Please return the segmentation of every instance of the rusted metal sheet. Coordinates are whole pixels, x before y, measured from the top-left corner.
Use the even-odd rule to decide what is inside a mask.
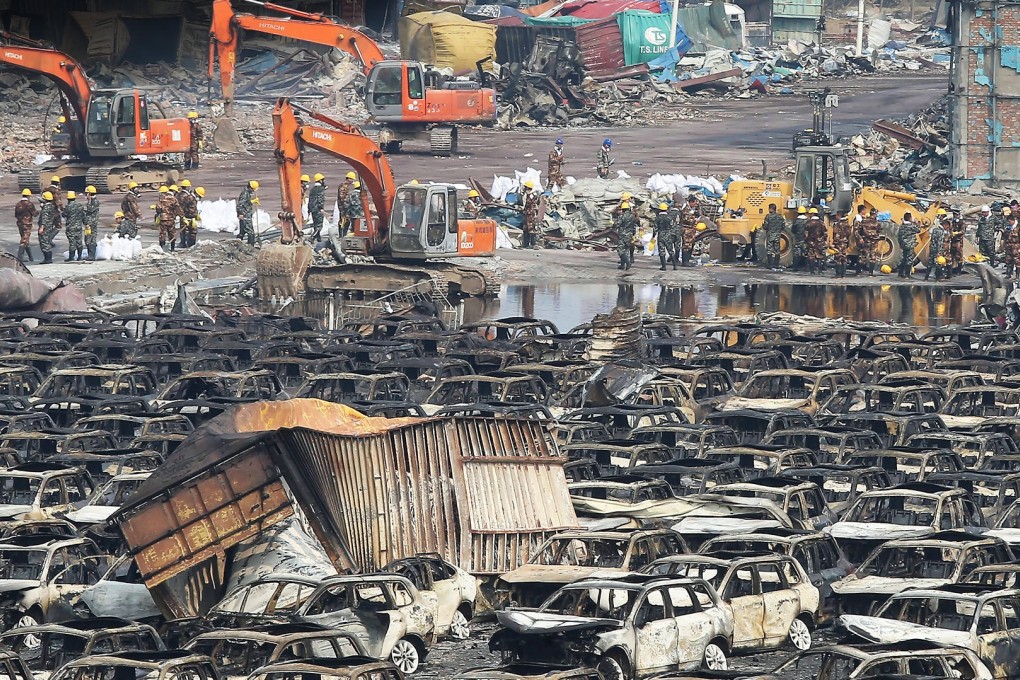
[[[741,76],[743,72],[740,68],[734,68],[729,70],[713,73],[676,82],[673,84],[676,89],[685,90],[719,81],[728,78]]]
[[[583,60],[586,68],[592,76],[602,75],[612,73],[626,66],[622,38],[616,17],[612,16],[605,19],[577,26],[575,30],[578,45],[581,50]]]
[[[875,130],[891,137],[911,148],[916,149],[921,149],[929,145],[926,141],[915,135],[908,129],[898,124],[888,120],[880,119],[874,122],[872,126]]]
[[[245,444],[233,457],[220,461],[192,477],[170,486],[144,504],[135,506],[124,512],[119,519],[120,527],[131,549],[145,582],[151,588],[200,564],[223,554],[229,548],[293,513],[292,503],[284,488],[279,471],[269,454],[270,442],[245,440]]]
[[[393,560],[423,552],[436,552],[476,575],[501,573],[527,560],[532,550],[554,531],[577,526],[559,456],[540,421],[481,418],[429,419],[393,427],[386,432],[365,436],[334,435],[307,429],[282,430],[277,461],[317,535],[338,567],[372,571]]]

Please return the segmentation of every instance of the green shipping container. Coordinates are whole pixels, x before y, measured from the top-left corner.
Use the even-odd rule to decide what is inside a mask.
[[[625,62],[627,66],[649,62],[661,56],[673,46],[670,38],[671,18],[669,14],[659,14],[641,10],[627,10],[617,14],[617,19],[622,39]]]

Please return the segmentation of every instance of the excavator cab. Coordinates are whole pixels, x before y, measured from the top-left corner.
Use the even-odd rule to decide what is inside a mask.
[[[447,257],[454,255],[492,255],[495,250],[495,223],[490,220],[459,220],[457,215],[458,209],[457,190],[453,185],[443,184],[420,185],[412,184],[400,187],[397,191],[390,217],[389,232],[390,251],[394,257],[413,259],[425,259]]]
[[[818,202],[814,199],[823,199],[830,211],[849,211],[853,203],[854,196],[849,167],[849,149],[841,146],[802,146],[795,149],[795,161],[794,198],[796,205],[809,205]]]
[[[146,95],[138,90],[96,90],[88,102],[88,113],[85,129],[85,140],[90,155],[98,157],[120,157],[135,154],[178,152],[185,151],[190,140],[190,126],[185,119],[166,119],[157,107],[154,111]]]

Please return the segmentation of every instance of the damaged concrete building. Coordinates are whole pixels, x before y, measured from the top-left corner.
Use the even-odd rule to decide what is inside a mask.
[[[951,105],[951,159],[953,179],[964,188],[976,182],[1014,189],[1020,186],[1020,46],[1020,4],[998,0],[960,0],[951,3],[948,26],[952,36]]]

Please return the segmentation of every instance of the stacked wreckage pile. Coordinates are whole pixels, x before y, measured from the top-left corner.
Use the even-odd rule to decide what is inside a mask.
[[[626,307],[562,334],[552,322],[514,317],[448,329],[432,317],[388,316],[323,332],[313,319],[252,314],[246,316],[9,312],[0,317],[0,453],[0,602],[4,623],[0,644],[12,678],[31,680],[33,672],[64,680],[100,673],[173,678],[402,677],[457,650],[436,641],[472,637],[472,619],[493,607],[499,624],[488,643],[504,665],[444,674],[464,680],[542,676],[629,680],[660,671],[728,670],[737,678],[769,649],[792,646],[773,674],[786,678],[813,667],[822,680],[925,669],[925,677],[1004,678],[1016,675],[1020,604],[1014,548],[1020,540],[1020,360],[1020,308],[989,308],[990,321],[923,332],[902,326],[774,317],[712,323],[642,315]],[[836,645],[817,645],[814,637],[827,625],[846,636]]]
[[[868,134],[852,137],[848,142],[856,151],[851,164],[851,172],[864,182],[899,188],[912,192],[937,193],[951,191],[952,185],[949,170],[948,148],[949,142],[948,97],[944,97],[904,121],[877,120]]]

